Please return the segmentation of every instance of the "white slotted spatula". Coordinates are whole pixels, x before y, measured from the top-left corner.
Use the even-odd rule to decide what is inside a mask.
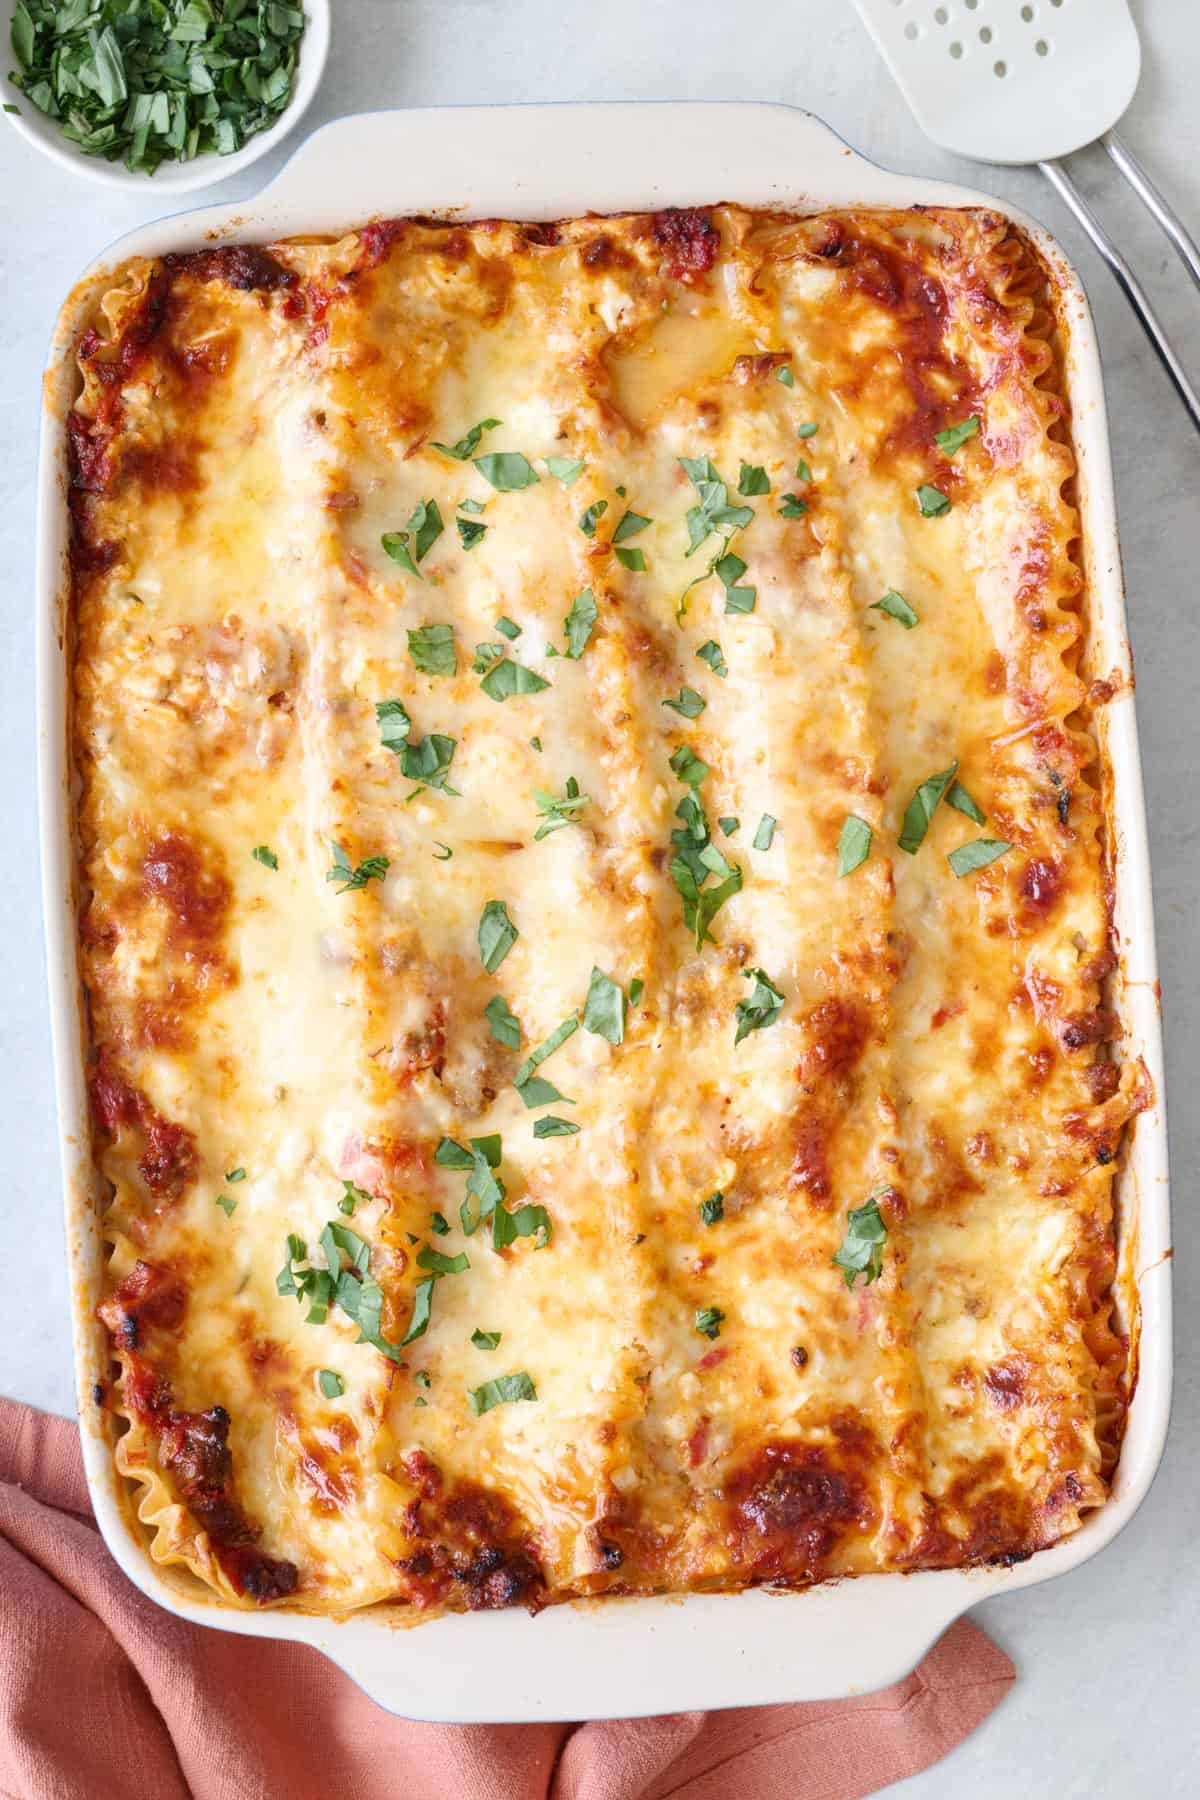
[[[1133,97],[1140,73],[1140,45],[1127,0],[853,0],[922,129],[939,145],[972,159],[996,163],[1037,164],[1082,225],[1120,283],[1193,420],[1200,430],[1200,396],[1176,355],[1136,275],[1100,223],[1059,159],[1098,139],[1167,235],[1200,288],[1200,248],[1112,128]]]

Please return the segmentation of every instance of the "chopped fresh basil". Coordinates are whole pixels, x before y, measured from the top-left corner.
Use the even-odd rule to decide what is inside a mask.
[[[973,416],[966,420],[936,433],[935,440],[939,448],[948,456],[954,454],[967,441],[978,434],[980,427],[979,417]]]
[[[898,842],[900,848],[909,854],[915,854],[924,840],[937,807],[956,775],[958,761],[954,761],[947,769],[931,776],[918,786],[906,810]]]
[[[813,422],[806,422],[797,427],[797,435],[799,439],[804,440],[810,439],[817,434],[819,427],[817,423]]]
[[[706,701],[697,691],[687,686],[682,686],[678,697],[665,699],[661,704],[688,719],[694,719],[705,709]]]
[[[636,1007],[642,996],[645,985],[641,977],[634,977],[630,984],[629,993],[629,1004],[631,1008]]]
[[[390,865],[388,857],[380,855],[369,856],[356,865],[352,865],[343,847],[335,842],[332,847],[334,865],[326,872],[326,881],[340,883],[337,893],[362,890],[372,880],[383,881]]]
[[[444,1215],[439,1210],[434,1210],[430,1217],[430,1228],[433,1233],[440,1236],[448,1235],[451,1228]]]
[[[777,823],[776,819],[770,815],[763,813],[753,839],[753,848],[763,851],[767,851],[771,848]]]
[[[775,988],[770,979],[761,968],[743,971],[744,978],[755,983],[749,999],[738,1002],[735,1008],[736,1029],[735,1046],[751,1033],[772,1025],[778,1018],[785,1003],[784,996]]]
[[[473,459],[474,465],[494,489],[501,492],[520,491],[538,483],[539,478],[528,459],[523,453],[506,452],[485,455]]]
[[[645,556],[641,549],[637,548],[630,549],[622,547],[615,547],[614,552],[617,559],[624,567],[632,572],[645,572],[647,568]]]
[[[727,590],[725,610],[726,614],[749,614],[754,612],[756,590],[752,587],[738,587]]]
[[[533,793],[539,815],[544,821],[534,833],[534,841],[540,841],[555,831],[578,821],[575,815],[590,803],[590,796],[580,793],[578,782],[573,776],[567,779],[563,796],[559,797],[545,791],[534,788]]]
[[[532,1050],[516,1072],[514,1084],[519,1090],[528,1084],[535,1070],[578,1030],[578,1019],[571,1014],[539,1045]]]
[[[618,522],[612,534],[612,541],[614,545],[620,544],[637,535],[651,524],[653,520],[628,509]]]
[[[687,555],[694,554],[714,530],[723,529],[733,532],[748,525],[753,519],[753,508],[730,505],[727,487],[708,457],[698,459],[679,458],[681,464],[699,495],[699,503],[688,511],[686,519],[689,536]]]
[[[485,503],[472,497],[462,500],[458,505],[458,511],[471,515],[481,515],[486,509]]]
[[[487,530],[486,524],[481,521],[467,519],[460,516],[455,521],[463,549],[470,552],[481,541]]]
[[[710,1227],[722,1221],[724,1217],[724,1195],[719,1191],[715,1191],[709,1196],[700,1202],[699,1212],[702,1223],[706,1226]]]
[[[381,539],[382,547],[392,560],[420,578],[419,565],[443,531],[444,526],[437,500],[429,499],[419,503],[408,520],[404,531],[383,534]]]
[[[503,642],[495,642],[481,642],[476,645],[472,672],[483,675],[489,672],[505,655],[505,646]]]
[[[852,1288],[859,1273],[865,1277],[865,1285],[870,1285],[882,1275],[883,1251],[887,1235],[886,1225],[880,1214],[877,1197],[873,1194],[862,1207],[848,1210],[847,1225],[842,1245],[832,1259],[833,1265],[842,1269],[847,1287]]]
[[[795,474],[796,478],[810,484],[813,478],[809,464],[804,458],[799,458],[795,468]]]
[[[680,746],[669,758],[671,768],[685,785],[696,788],[703,784],[710,771],[709,766],[704,763],[686,746]]]
[[[488,1003],[485,1009],[485,1015],[489,1022],[492,1038],[506,1047],[515,1050],[519,1049],[521,1038],[520,1022],[510,1009],[503,995],[496,994]]]
[[[602,499],[591,504],[580,517],[579,526],[583,533],[590,538],[595,536],[596,527],[599,520],[607,510],[608,504],[607,500]]]
[[[450,1275],[464,1272],[470,1268],[469,1258],[463,1253],[450,1257],[425,1244],[417,1255],[416,1262],[419,1267],[436,1275]]]
[[[726,591],[726,612],[748,613],[754,610],[755,592],[754,587],[741,587],[737,585],[747,568],[745,561],[734,553],[728,551],[714,563],[713,571],[718,577]]]
[[[535,735],[529,739],[530,746],[537,752],[541,754],[543,747],[540,737]]]
[[[399,755],[409,738],[411,730],[411,719],[400,700],[387,700],[376,703],[375,711],[380,733],[381,744]]]
[[[472,1333],[470,1341],[473,1346],[480,1350],[489,1351],[495,1350],[502,1341],[502,1332],[489,1332],[476,1328]]]
[[[570,659],[579,660],[591,637],[598,615],[598,611],[593,592],[590,586],[582,590],[574,599],[570,610],[563,623],[568,645],[567,655]]]
[[[979,825],[986,823],[986,815],[961,783],[956,779],[951,784],[945,795],[946,804],[963,814]]]
[[[747,497],[769,494],[770,484],[763,465],[752,465],[742,462],[739,475],[738,494]]]
[[[791,368],[787,365],[782,365],[776,369],[776,380],[788,388],[794,388],[794,376]]]
[[[439,840],[434,840],[436,847],[434,854],[434,860],[445,862],[451,860],[453,856],[453,852],[452,848],[446,845]]]
[[[243,1181],[246,1179],[246,1171],[244,1167],[239,1166],[225,1174],[225,1180],[227,1184],[234,1185]]]
[[[278,858],[275,852],[265,845],[260,845],[253,848],[251,857],[263,866],[277,871],[279,866]]]
[[[237,1200],[225,1194],[221,1194],[215,1197],[215,1204],[224,1212],[227,1217],[231,1217],[236,1210],[238,1204]]]
[[[431,447],[453,460],[464,462],[472,458],[484,433],[498,427],[502,422],[495,418],[487,418],[472,426],[461,439],[451,446],[437,441],[432,441]]]
[[[488,973],[495,974],[519,937],[518,930],[509,917],[505,901],[489,900],[483,908],[478,927],[478,945],[483,966]]]
[[[446,778],[450,768],[457,740],[439,733],[431,733],[419,742],[404,745],[400,752],[402,773],[406,777],[432,789],[439,789],[448,794],[457,796],[458,791],[451,787]]]
[[[935,517],[944,515],[951,510],[951,501],[940,489],[928,484],[921,484],[916,490],[916,496],[921,514],[925,517]]]
[[[715,1340],[720,1334],[720,1328],[727,1317],[721,1309],[714,1307],[705,1307],[695,1311],[694,1329],[700,1334],[711,1340]]]
[[[723,833],[727,838],[740,828],[740,819],[736,816],[721,816],[717,821]]]
[[[919,623],[919,616],[903,595],[894,589],[889,589],[878,601],[871,603],[870,610],[879,610],[900,623],[906,629],[911,629]]]
[[[552,1233],[552,1226],[549,1214],[542,1205],[524,1205],[510,1212],[498,1205],[492,1212],[492,1247],[497,1250],[506,1248],[519,1239],[530,1237],[537,1239],[535,1247],[542,1250],[549,1244]]]
[[[497,622],[497,628],[508,640],[514,640],[521,635],[522,628],[511,619],[503,615]]]
[[[799,495],[788,493],[783,496],[780,503],[779,511],[781,516],[787,519],[797,519],[806,515],[809,509],[807,500]]]
[[[528,668],[509,659],[504,659],[491,668],[480,683],[482,691],[499,704],[512,697],[542,691],[550,686],[549,682]]]
[[[617,1047],[623,1042],[626,1004],[623,989],[597,966],[593,966],[583,1016],[584,1029],[602,1037]]]
[[[413,1306],[408,1328],[400,1342],[402,1348],[424,1335],[430,1322],[432,1297],[437,1277],[430,1276],[417,1282],[414,1289]]]
[[[573,485],[583,470],[584,464],[582,460],[558,456],[550,456],[545,459],[547,471],[565,487]]]
[[[950,852],[947,859],[954,874],[960,879],[967,875],[991,864],[1007,853],[1012,847],[1011,843],[1001,840],[979,839],[961,846]]]
[[[339,1210],[346,1216],[353,1216],[357,1205],[369,1202],[372,1197],[370,1193],[355,1184],[352,1180],[342,1177],[343,1194],[338,1203]]]
[[[712,842],[708,819],[696,791],[710,771],[684,746],[671,757],[671,766],[691,790],[675,807],[682,825],[671,833],[673,852],[670,868],[671,878],[681,897],[684,923],[693,933],[697,951],[710,937],[709,927],[718,910],[742,888],[743,878],[741,868],[728,862]],[[707,886],[711,874],[719,877],[716,887]]]
[[[468,1390],[468,1399],[472,1413],[478,1416],[484,1414],[500,1404],[523,1401],[535,1401],[537,1397],[536,1387],[529,1374],[523,1371],[491,1380],[474,1389]]]
[[[527,1109],[535,1110],[539,1107],[556,1102],[575,1104],[572,1100],[565,1096],[549,1081],[539,1076],[535,1075],[522,1082],[514,1082],[517,1091]]]
[[[413,1379],[416,1386],[423,1390],[427,1391],[431,1389],[431,1378],[427,1370],[419,1370],[414,1372]]]
[[[867,860],[870,854],[873,834],[871,825],[857,815],[848,814],[843,824],[838,843],[838,878],[846,877]]]
[[[439,676],[455,675],[457,667],[453,625],[443,623],[426,625],[407,631],[408,654],[415,667],[422,673]]]
[[[720,644],[715,640],[710,639],[696,651],[697,656],[707,664],[718,677],[725,678],[728,674],[728,668]]]
[[[319,1373],[318,1379],[321,1392],[327,1399],[340,1398],[344,1393],[344,1382],[341,1376],[332,1370],[322,1369]]]
[[[552,1115],[547,1115],[534,1122],[533,1133],[534,1139],[543,1139],[560,1136],[575,1135],[579,1133],[581,1128],[577,1123]]]

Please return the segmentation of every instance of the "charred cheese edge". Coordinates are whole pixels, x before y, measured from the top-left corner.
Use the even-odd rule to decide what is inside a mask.
[[[333,241],[225,248],[119,268],[78,351],[82,389],[72,416],[74,747],[96,1160],[105,1184],[114,1446],[156,1560],[188,1566],[232,1603],[341,1611],[383,1601],[425,1613],[613,1593],[717,1589],[1027,1557],[1104,1501],[1127,1397],[1126,1342],[1113,1315],[1113,1162],[1143,1080],[1120,1056],[1102,989],[1113,964],[1099,754],[1078,662],[1087,620],[1053,278],[1012,225],[983,211],[856,212],[796,217],[721,208],[539,225],[386,221]],[[531,1229],[506,1245],[461,1223],[469,1178],[434,1152],[499,1135],[503,1211]],[[701,811],[717,856],[703,894],[740,872],[698,949],[673,865]],[[915,789],[952,764],[987,824],[941,802],[914,854],[897,843]],[[869,1201],[886,1231],[878,1279],[848,1282],[832,1258]],[[582,1023],[593,969],[630,994],[620,1044]],[[530,1106],[515,1082],[524,1058],[568,1020],[578,1023],[537,1071],[563,1098]],[[689,554],[688,514],[705,500],[680,459],[709,459],[716,528]],[[500,901],[518,935],[490,974],[479,951],[480,916]],[[451,627],[455,671],[426,673],[408,634]],[[839,877],[838,841],[848,814],[872,828],[870,857]],[[759,969],[784,1003],[734,1044]],[[948,853],[982,836],[1011,848],[959,879]],[[414,758],[383,740],[380,703],[401,703]],[[563,622],[586,590],[596,621],[575,656]],[[486,1009],[499,995],[520,1026],[519,1048],[498,1040]],[[911,629],[874,605],[894,589],[919,615]],[[705,702],[693,718],[665,705],[686,686]],[[936,434],[974,419],[979,429],[950,452]],[[344,1229],[332,1271],[319,1244],[330,1222]],[[550,1114],[579,1130],[535,1137]],[[337,852],[359,877],[330,881]],[[376,1313],[355,1317],[369,1277]]]

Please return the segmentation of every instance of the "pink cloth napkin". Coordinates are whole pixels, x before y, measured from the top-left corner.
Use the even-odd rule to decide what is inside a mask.
[[[965,1620],[951,1628],[912,1675],[886,1691],[848,1700],[596,1723],[525,1726],[440,1726],[401,1720],[379,1709],[327,1660],[307,1648],[236,1636],[182,1623],[142,1597],[111,1561],[91,1515],[75,1426],[0,1399],[0,1793],[28,1800],[323,1800],[331,1794],[358,1800],[711,1800],[854,1800],[933,1764],[970,1733],[1002,1699],[1015,1676],[1011,1661]]]

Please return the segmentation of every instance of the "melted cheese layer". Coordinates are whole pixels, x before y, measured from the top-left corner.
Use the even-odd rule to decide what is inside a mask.
[[[969,211],[783,217],[726,209],[535,226],[388,223],[327,243],[216,251],[121,269],[80,352],[83,391],[73,419],[82,961],[91,1007],[97,1162],[108,1183],[116,1447],[159,1559],[183,1561],[234,1602],[472,1608],[598,1593],[716,1588],[1025,1555],[1070,1531],[1105,1496],[1124,1409],[1124,1347],[1111,1322],[1113,1160],[1138,1082],[1113,1056],[1100,987],[1112,964],[1096,746],[1076,665],[1085,623],[1052,285],[1029,245],[1002,220]],[[834,1260],[864,1207],[884,1229],[881,1262],[849,1285]],[[950,769],[958,778],[912,854],[898,844],[919,784]],[[473,1224],[461,1146],[498,1136],[500,1201],[481,1157],[470,1180],[494,1213]],[[698,947],[684,903],[696,873],[731,890]],[[585,1008],[597,970],[627,996],[622,1035]],[[566,1023],[574,1027],[536,1072],[559,1097],[516,1085],[521,1061]],[[479,930],[499,901],[517,936],[488,972]],[[840,876],[839,842],[850,814],[872,832],[868,859]],[[948,853],[984,837],[1005,852],[959,879]],[[735,1043],[739,1007],[775,990],[783,1004]],[[414,634],[434,625],[454,643],[431,670]],[[595,607],[582,647],[566,615]]]

